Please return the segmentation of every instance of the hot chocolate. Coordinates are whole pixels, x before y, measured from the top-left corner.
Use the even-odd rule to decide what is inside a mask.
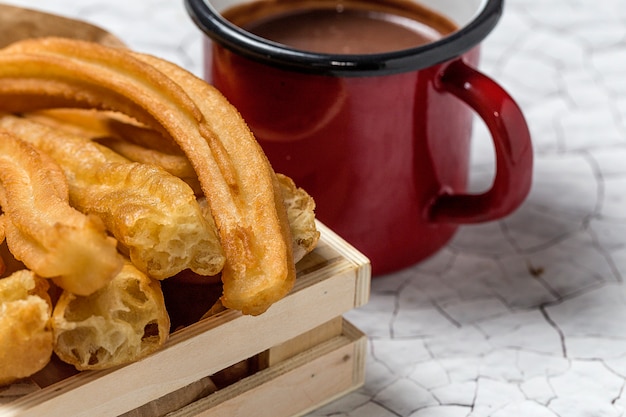
[[[296,49],[312,52],[338,54],[372,54],[407,49],[433,42],[455,31],[456,27],[449,19],[415,3],[404,1],[370,1],[366,0],[314,2],[302,1],[275,1],[262,0],[234,8],[224,13],[225,17],[235,24],[263,38],[283,44]]]

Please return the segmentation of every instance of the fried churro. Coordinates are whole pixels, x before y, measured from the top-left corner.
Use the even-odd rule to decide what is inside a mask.
[[[13,273],[8,277],[0,279],[0,386],[31,375],[40,370],[49,362],[53,351],[53,335],[49,323],[52,309],[50,298],[47,293],[48,283],[45,279],[38,277],[31,271],[22,270]]]
[[[127,250],[132,261],[138,268],[153,278],[162,279],[170,277],[187,268],[201,275],[215,275],[222,270],[225,260],[222,249],[213,224],[204,217],[193,192],[182,180],[153,165],[131,162],[103,146],[67,132],[49,127],[35,121],[10,115],[0,115],[0,128],[28,142],[53,159],[62,168],[69,182],[69,198],[72,205],[82,212],[94,215],[101,219],[106,227]]]
[[[69,205],[68,187],[63,172],[49,157],[11,134],[0,132],[0,202],[5,218],[4,225],[7,244],[14,256],[41,277],[50,278],[59,286],[77,294],[88,295],[107,284],[121,269],[123,260],[117,249],[117,241],[107,235],[103,224],[97,217],[83,214]]]
[[[119,111],[170,137],[179,145],[195,170],[217,226],[226,261],[222,276],[224,287],[223,304],[247,314],[259,314],[287,294],[293,285],[295,277],[290,231],[278,181],[263,152],[236,109],[214,88],[185,70],[159,58],[73,40],[50,38],[18,42],[0,52],[0,109],[13,112],[55,107],[85,107]]]
[[[67,291],[63,292],[55,306],[52,318],[52,327],[54,334],[54,351],[64,362],[72,364],[77,370],[88,370],[103,369],[135,361],[153,352],[161,346],[168,339],[170,322],[159,282],[149,278],[127,261],[121,271],[108,285],[88,296],[78,296]]]

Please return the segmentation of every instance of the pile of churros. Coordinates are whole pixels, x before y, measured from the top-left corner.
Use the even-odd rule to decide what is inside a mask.
[[[258,143],[235,108],[212,86],[170,62],[130,50],[63,38],[43,38],[18,41],[0,51],[0,234],[3,276],[0,280],[0,384],[6,384],[40,371],[54,355],[80,370],[103,369],[137,360],[161,347],[169,335],[171,324],[162,289],[162,280],[189,279],[220,284],[221,297],[209,310],[232,309],[251,315],[259,315],[290,292],[296,278],[295,263],[312,250],[318,242],[313,199],[287,177],[274,172]]]

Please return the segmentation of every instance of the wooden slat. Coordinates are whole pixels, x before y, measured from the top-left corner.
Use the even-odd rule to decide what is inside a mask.
[[[273,366],[300,353],[342,334],[343,326],[343,318],[339,316],[309,331],[299,335],[294,338],[276,346],[272,347],[259,355],[259,365],[261,369]]]
[[[369,259],[346,241],[322,223],[317,220],[317,226],[323,236],[325,243],[332,247],[340,253],[346,261],[351,262],[356,271],[356,286],[354,306],[355,308],[366,304],[369,300],[370,295],[371,265]]]
[[[175,411],[212,393],[218,390],[210,377],[205,377],[198,381],[177,390],[149,403],[121,415],[118,417],[148,417],[163,416],[171,412]]]
[[[336,337],[276,365],[261,371],[239,382],[168,415],[168,417],[283,417],[300,416],[333,400],[361,386],[364,381],[364,364],[367,342],[364,334],[344,320],[344,334]]]

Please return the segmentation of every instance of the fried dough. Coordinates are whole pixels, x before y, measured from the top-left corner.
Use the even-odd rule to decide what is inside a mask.
[[[295,263],[299,261],[316,247],[320,237],[320,233],[317,228],[315,222],[315,203],[312,197],[302,188],[298,188],[292,179],[285,175],[277,173],[277,178],[279,182],[284,202],[286,207],[293,240],[293,254]]]
[[[156,165],[189,183],[195,184],[197,180],[196,174],[186,157],[162,137],[154,138],[159,133],[138,125],[134,121],[122,118],[119,114],[99,111],[74,109],[62,109],[34,112],[24,116],[53,127],[77,133],[104,145],[132,161]],[[306,191],[297,187],[293,180],[285,175],[277,173],[282,195],[286,208],[293,241],[293,255],[296,263],[316,246],[320,235],[315,224],[315,202]]]
[[[50,298],[47,293],[48,282],[44,279],[27,270],[21,270],[14,273],[8,277],[0,279],[0,385],[8,384],[16,380],[29,376],[43,368],[50,360],[53,350],[53,334],[49,323],[52,309]]]
[[[27,111],[55,107],[84,107],[115,110],[130,115],[142,123],[174,139],[194,167],[216,223],[226,258],[226,263],[222,275],[224,286],[223,302],[227,307],[240,310],[245,314],[260,314],[287,294],[296,280],[288,220],[276,176],[257,142],[236,109],[213,87],[181,68],[158,58],[73,40],[49,38],[18,42],[0,52],[0,109],[11,111]]]
[[[288,221],[292,237],[292,251],[295,263],[299,262],[302,258],[313,250],[319,241],[320,235],[315,222],[315,203],[312,197],[302,188],[298,188],[292,179],[285,175],[277,173],[276,175],[279,183],[282,197],[287,211]],[[206,217],[210,219],[210,213],[206,199],[200,198],[198,202]]]
[[[131,162],[105,147],[58,129],[53,129],[35,121],[10,115],[0,115],[0,131],[5,130],[28,142],[52,158],[64,171],[69,183],[69,196],[71,204],[82,212],[97,216],[118,241],[127,249],[131,260],[140,270],[157,279],[166,279],[187,268],[201,275],[215,275],[222,270],[225,260],[214,225],[204,217],[193,192],[183,181],[155,166]]]
[[[295,264],[293,260],[291,231],[278,180],[265,155],[236,109],[210,85],[196,77],[190,77],[186,71],[174,64],[151,56],[134,53],[132,54],[166,73],[186,91],[205,117],[205,123],[200,124],[200,130],[215,157],[227,185],[233,192],[227,207],[212,197],[213,193],[205,189],[209,206],[219,228],[223,228],[222,241],[225,251],[245,257],[246,263],[227,262],[222,275],[224,293],[221,300],[225,307],[240,310],[246,314],[258,315],[288,293],[295,281]],[[204,190],[205,184],[201,176],[202,166],[196,166],[196,161],[191,159]],[[273,229],[266,229],[260,225],[271,226]]]
[[[0,132],[0,204],[5,216],[4,226],[7,244],[12,254],[39,276],[53,279],[57,285],[76,294],[87,295],[107,284],[121,269],[124,260],[117,251],[117,241],[108,236],[102,223],[98,218],[81,213],[70,206],[67,184],[63,172],[49,157],[11,134]]]
[[[2,214],[0,214],[0,244],[4,244],[5,238],[5,226],[4,224],[5,220],[5,216]],[[0,275],[4,274],[6,270],[6,263],[4,258],[0,254]]]
[[[51,109],[22,114],[27,118],[57,129],[89,139],[104,145],[131,161],[155,165],[186,182],[199,196],[202,192],[195,171],[176,143],[157,132],[140,124],[135,120],[117,112],[101,111],[90,109]]]
[[[74,109],[61,109],[36,112],[25,115],[26,117],[56,128],[66,130],[97,141],[132,161],[155,165],[182,179],[194,188],[197,182],[196,174],[186,157],[179,152],[164,137],[152,138],[159,133],[138,125],[134,121],[122,118],[119,114],[99,111]],[[315,202],[306,191],[296,186],[292,179],[282,174],[277,173],[283,199],[287,209],[287,213],[293,241],[293,256],[296,263],[315,247],[320,236],[315,224]]]
[[[54,334],[54,350],[58,357],[65,362],[74,365],[77,370],[89,370],[104,369],[135,361],[157,350],[168,339],[170,323],[159,281],[152,280],[128,262],[117,276],[105,287],[89,296],[83,297],[64,291],[55,306],[52,318],[52,326]]]

